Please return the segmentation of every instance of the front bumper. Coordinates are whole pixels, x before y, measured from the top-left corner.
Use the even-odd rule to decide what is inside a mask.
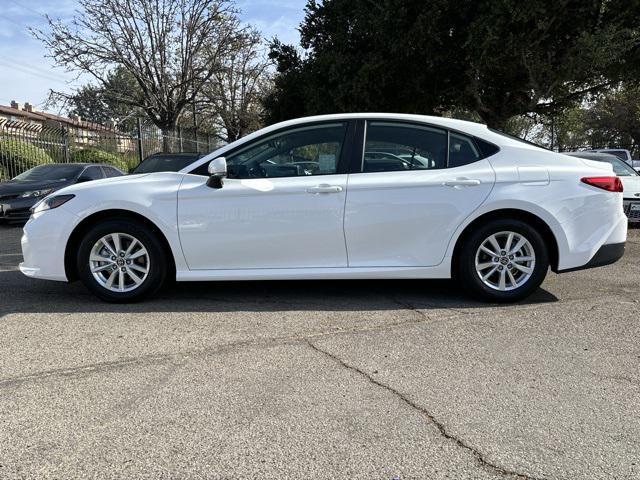
[[[67,242],[74,228],[79,222],[79,217],[67,211],[62,206],[58,208],[36,214],[24,226],[21,243],[24,260],[19,266],[23,274],[33,278],[61,281],[68,281],[65,269],[65,253]]]
[[[624,211],[628,218],[630,223],[640,223],[640,198],[636,199],[623,199],[623,207]]]
[[[16,198],[8,200],[0,200],[0,221],[13,222],[22,222],[28,220],[31,214],[30,210],[42,197],[27,197],[25,198]]]

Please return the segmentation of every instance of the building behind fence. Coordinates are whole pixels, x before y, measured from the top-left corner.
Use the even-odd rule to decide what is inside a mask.
[[[66,118],[43,112],[36,112],[29,103],[22,106],[13,101],[11,106],[0,106],[0,181],[5,181],[37,165],[54,162],[61,163],[76,162],[109,163],[126,172],[137,165],[149,155],[160,152],[195,152],[208,153],[220,145],[213,136],[200,134],[197,130],[180,128],[168,135],[164,135],[158,128],[139,119],[130,131],[83,121],[77,117]]]

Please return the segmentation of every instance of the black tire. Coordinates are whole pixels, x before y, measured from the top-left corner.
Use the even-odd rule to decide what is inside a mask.
[[[163,285],[167,277],[168,266],[164,249],[156,234],[150,229],[143,225],[127,220],[117,220],[106,220],[96,225],[86,232],[80,242],[77,257],[77,271],[80,279],[89,290],[102,300],[113,303],[127,303],[139,301],[156,293]],[[148,255],[148,274],[140,284],[130,291],[115,292],[100,284],[91,271],[90,257],[92,249],[101,238],[114,233],[120,233],[132,236],[145,247]]]
[[[547,246],[543,238],[535,228],[523,221],[512,219],[495,219],[474,229],[464,240],[459,250],[455,265],[454,278],[463,285],[466,291],[475,297],[484,301],[503,303],[515,302],[524,299],[537,290],[545,278],[549,267],[549,255]],[[476,255],[482,244],[491,236],[502,232],[513,232],[526,238],[535,256],[535,263],[529,278],[521,285],[515,288],[513,283],[507,286],[514,289],[508,290],[500,290],[485,283],[476,269]],[[510,262],[508,267],[502,267],[498,275],[506,268],[521,275],[520,271],[513,270]],[[491,271],[492,267],[488,267],[483,273]],[[490,277],[489,282],[498,277]],[[499,259],[498,267],[502,266]]]

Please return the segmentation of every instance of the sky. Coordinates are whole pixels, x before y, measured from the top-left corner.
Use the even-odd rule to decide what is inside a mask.
[[[22,103],[29,102],[42,109],[50,89],[69,92],[78,84],[75,73],[66,72],[55,65],[52,59],[46,58],[46,51],[42,44],[29,33],[28,28],[46,28],[44,14],[65,20],[71,19],[78,7],[77,0],[0,0],[0,105],[9,105],[12,99]],[[299,37],[297,28],[304,16],[303,10],[307,0],[235,0],[236,7],[241,10],[241,20],[258,28],[266,38],[277,37],[285,43],[298,43]]]

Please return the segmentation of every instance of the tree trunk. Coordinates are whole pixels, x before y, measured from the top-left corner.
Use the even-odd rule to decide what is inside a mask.
[[[171,126],[164,126],[160,127],[162,132],[162,149],[164,153],[172,153],[175,147],[174,128]]]

